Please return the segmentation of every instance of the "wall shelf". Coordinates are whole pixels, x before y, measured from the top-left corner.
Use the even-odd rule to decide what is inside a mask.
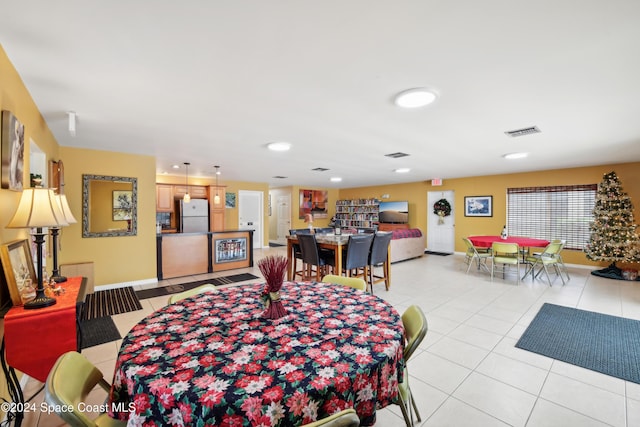
[[[342,228],[374,228],[378,226],[379,200],[375,199],[351,199],[349,200],[338,200],[336,203],[336,213],[335,222]]]

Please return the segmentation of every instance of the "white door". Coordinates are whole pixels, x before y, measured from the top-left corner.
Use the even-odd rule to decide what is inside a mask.
[[[277,226],[277,237],[279,242],[286,242],[286,237],[288,234],[291,227],[291,195],[282,195],[277,197],[276,204]]]
[[[427,250],[433,252],[450,253],[454,253],[455,243],[455,216],[454,191],[429,191],[427,199],[427,213],[428,217],[427,222]],[[451,215],[442,218],[442,223],[440,216],[434,213],[434,204],[441,199],[446,199],[452,207]]]
[[[245,230],[254,229],[253,238],[253,248],[263,248],[263,225],[264,203],[263,192],[239,190],[238,196],[239,228]]]

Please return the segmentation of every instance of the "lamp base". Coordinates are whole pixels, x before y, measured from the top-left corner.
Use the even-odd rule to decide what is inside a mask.
[[[55,275],[51,277],[51,281],[52,280],[57,283],[62,283],[67,281],[67,277],[58,275]]]
[[[29,301],[24,304],[24,309],[37,309],[47,307],[53,305],[57,302],[55,298],[48,297],[42,293],[43,294],[38,293],[38,294],[34,300]]]

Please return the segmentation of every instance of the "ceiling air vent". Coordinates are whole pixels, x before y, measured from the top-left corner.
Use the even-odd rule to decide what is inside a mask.
[[[408,156],[410,155],[405,153],[399,152],[395,152],[397,153],[392,153],[384,155],[387,157],[395,158],[399,158]]]
[[[284,176],[273,176],[274,179],[285,179],[288,177]]]
[[[518,137],[541,132],[539,128],[536,125],[532,127],[525,128],[514,130],[503,132],[507,135],[513,137]]]
[[[313,171],[322,172],[330,170],[327,168],[318,167],[311,170]]]

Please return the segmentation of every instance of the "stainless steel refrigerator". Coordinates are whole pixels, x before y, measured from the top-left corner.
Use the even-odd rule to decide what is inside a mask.
[[[208,201],[203,199],[191,199],[190,203],[186,203],[182,200],[179,201],[179,216],[180,232],[186,233],[201,232],[209,232],[209,210]]]

